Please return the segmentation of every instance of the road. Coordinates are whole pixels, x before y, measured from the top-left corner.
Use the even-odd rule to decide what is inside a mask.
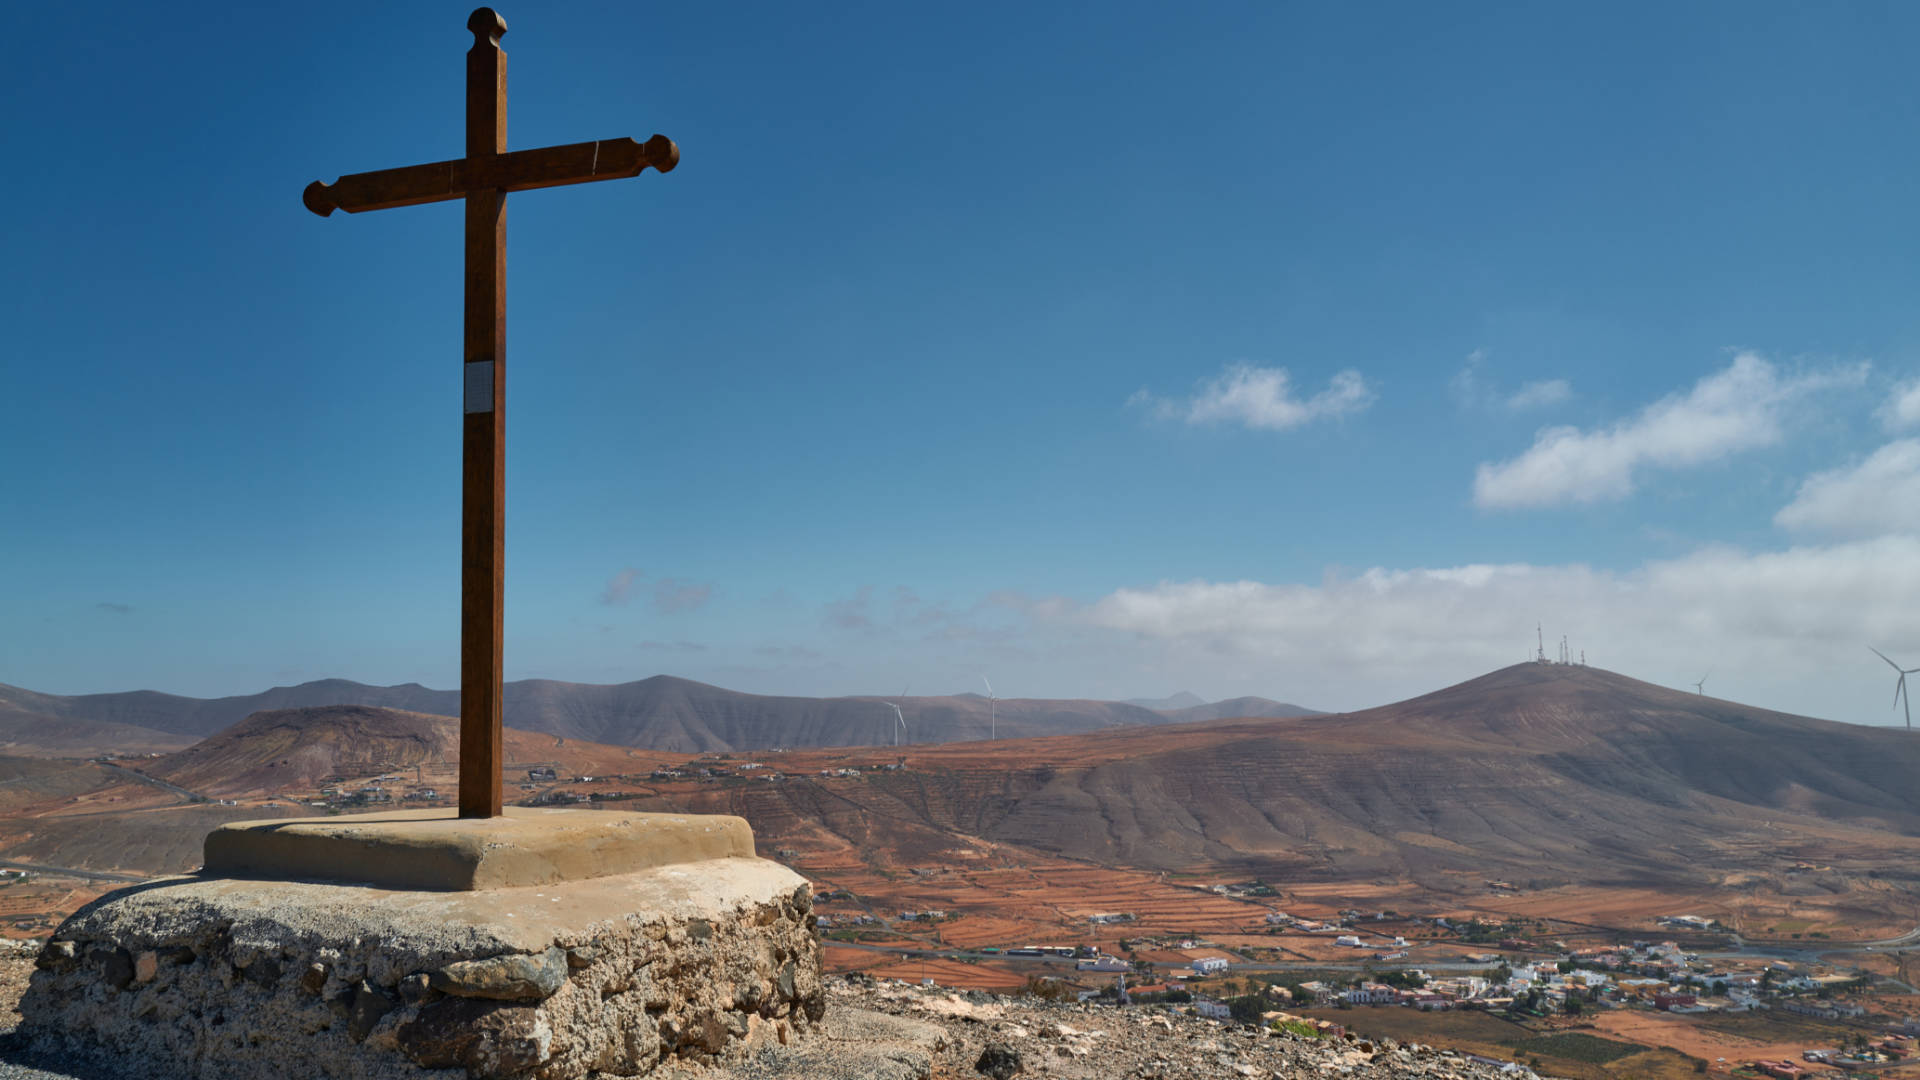
[[[158,788],[194,801],[215,801],[210,797],[135,770],[106,762],[94,762],[101,769],[117,774],[124,779]]]
[[[7,868],[93,880],[127,883],[141,883],[151,879],[147,877],[120,873],[107,872],[16,861],[0,860],[0,868]]]

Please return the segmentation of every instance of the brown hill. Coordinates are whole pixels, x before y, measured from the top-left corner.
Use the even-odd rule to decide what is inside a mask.
[[[154,762],[141,771],[198,793],[221,794],[230,791],[310,789],[327,777],[344,774],[354,776],[458,759],[458,722],[450,718],[361,705],[263,711],[189,748]]]
[[[1903,731],[1837,724],[1674,691],[1590,667],[1524,664],[1392,706],[1310,719],[1258,719],[1112,731],[1005,743],[915,747],[905,768],[839,787],[825,781],[742,789],[732,807],[773,830],[808,836],[826,809],[836,816],[828,831],[878,846],[909,825],[926,833],[968,835],[1109,865],[1178,870],[1210,868],[1297,880],[1411,880],[1446,891],[1493,876],[1539,888],[1570,882],[1643,886],[1723,883],[1742,873],[1771,874],[1778,889],[1839,889],[1866,879],[1920,887],[1913,856],[1920,853],[1920,740]],[[1828,878],[1780,878],[1799,859],[1836,868]]]
[[[882,699],[873,697],[816,698],[746,694],[668,675],[611,686],[525,679],[503,685],[503,717],[508,727],[607,744],[677,752],[723,751],[785,747],[875,745],[893,742],[894,713]],[[459,693],[409,684],[378,688],[345,680],[322,680],[245,696],[201,700],[147,691],[62,697],[0,685],[0,719],[17,712],[24,727],[76,732],[66,741],[92,747],[113,736],[128,745],[172,749],[182,744],[177,735],[211,735],[258,712],[346,704],[449,716],[459,714]],[[1153,725],[1171,722],[1166,715],[1124,703],[1078,700],[1006,699],[993,708],[998,725],[992,725],[985,697],[965,695],[905,699],[910,742],[986,739],[992,728],[1003,738],[1073,733],[1127,725]],[[86,724],[127,725],[111,730],[85,728]]]
[[[460,756],[457,718],[364,706],[328,706],[261,712],[186,749],[145,765],[140,771],[200,795],[219,797],[282,792],[297,796],[309,793],[330,777],[362,778],[388,772],[412,772],[417,766],[448,779]],[[633,768],[630,749],[562,739],[551,735],[507,729],[503,734],[509,765],[549,764],[568,776],[620,767]]]

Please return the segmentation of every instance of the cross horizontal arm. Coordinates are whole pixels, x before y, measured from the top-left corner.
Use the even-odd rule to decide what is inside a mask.
[[[649,166],[664,174],[678,164],[679,150],[672,140],[656,134],[644,144],[629,138],[595,141],[502,154],[478,160],[462,159],[343,176],[330,185],[315,181],[302,192],[304,205],[323,218],[337,208],[352,213],[462,198],[472,190],[516,191],[635,176]]]

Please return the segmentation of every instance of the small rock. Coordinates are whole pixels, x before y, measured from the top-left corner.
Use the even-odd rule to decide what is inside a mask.
[[[145,984],[152,981],[157,976],[159,959],[156,951],[147,950],[139,953],[134,960],[133,978],[137,982]]]
[[[349,1008],[348,1033],[356,1042],[364,1040],[384,1016],[394,1008],[395,1004],[389,996],[363,979],[354,992]]]
[[[316,962],[309,964],[300,977],[299,984],[306,991],[316,994],[320,993],[327,981],[328,971],[325,965]]]
[[[99,948],[88,953],[88,960],[99,967],[101,981],[116,990],[123,990],[131,983],[133,976],[133,964],[131,955],[123,948],[116,948],[109,950]]]
[[[430,974],[431,988],[456,996],[520,1001],[542,1000],[554,994],[566,980],[568,968],[565,950],[553,946],[541,955],[512,954],[479,960],[458,961]]]
[[[994,1042],[987,1044],[974,1066],[975,1071],[996,1080],[1006,1080],[1024,1071],[1020,1055],[1017,1050],[1003,1043]]]
[[[466,1068],[474,1075],[508,1076],[530,1071],[547,1060],[552,1051],[552,1032],[535,1007],[460,998],[446,998],[422,1007],[416,1018],[400,1026],[395,1034],[399,1047],[418,1064],[428,1068]]]
[[[398,987],[402,1000],[409,1004],[417,1004],[429,997],[432,993],[429,977],[424,973],[416,973],[400,980]]]
[[[777,977],[777,986],[781,1000],[790,1000],[796,995],[796,964],[790,960],[781,967]]]
[[[269,989],[278,983],[281,973],[281,964],[276,957],[262,956],[257,958],[245,970],[246,979],[258,986]]]
[[[58,940],[49,942],[36,958],[36,966],[42,970],[65,971],[75,967],[78,961],[78,949],[74,942],[67,940]]]

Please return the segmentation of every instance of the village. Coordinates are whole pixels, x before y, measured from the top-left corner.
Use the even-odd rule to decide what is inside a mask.
[[[1484,942],[1502,928],[1483,922],[1347,910],[1330,919],[1306,918],[1271,909],[1263,919],[1274,932],[1318,934],[1355,957],[1347,962],[1279,964],[1246,944],[1225,947],[1205,938],[1125,938],[1102,944],[985,947],[939,955],[970,961],[1017,959],[1036,966],[1024,989],[1039,996],[1121,1008],[1165,1009],[1225,1023],[1253,1024],[1324,1037],[1383,1035],[1446,1043],[1445,1021],[1385,1022],[1389,1010],[1415,1014],[1476,1013],[1526,1026],[1550,1055],[1554,1044],[1587,1052],[1644,1048],[1604,1036],[1665,1022],[1675,1043],[1690,1029],[1712,1033],[1715,1020],[1737,1017],[1792,1019],[1784,1031],[1818,1034],[1788,1055],[1774,1040],[1745,1039],[1769,1047],[1765,1053],[1692,1056],[1696,1073],[1791,1080],[1817,1073],[1849,1073],[1871,1078],[1915,1064],[1920,1020],[1880,1007],[1878,998],[1907,988],[1856,969],[1762,957],[1722,957],[1668,940],[1558,949],[1510,936],[1488,942],[1492,948],[1423,966],[1405,965],[1409,950],[1441,940]],[[820,894],[822,933],[953,919],[944,909],[904,910],[889,918],[831,910],[853,896],[830,889]],[[1669,916],[1660,923],[1682,931],[1710,931],[1714,921],[1693,916]],[[1416,940],[1370,927],[1385,922],[1422,925],[1428,933]],[[1128,912],[1089,915],[1090,928],[1124,926],[1134,920]],[[1261,890],[1217,885],[1213,891],[1244,896]],[[1606,1022],[1613,1015],[1635,1017],[1635,1028]],[[1515,1061],[1480,1055],[1475,1060],[1519,1067]],[[907,951],[902,960],[929,955]],[[1742,1032],[1764,1030],[1747,1022]]]

